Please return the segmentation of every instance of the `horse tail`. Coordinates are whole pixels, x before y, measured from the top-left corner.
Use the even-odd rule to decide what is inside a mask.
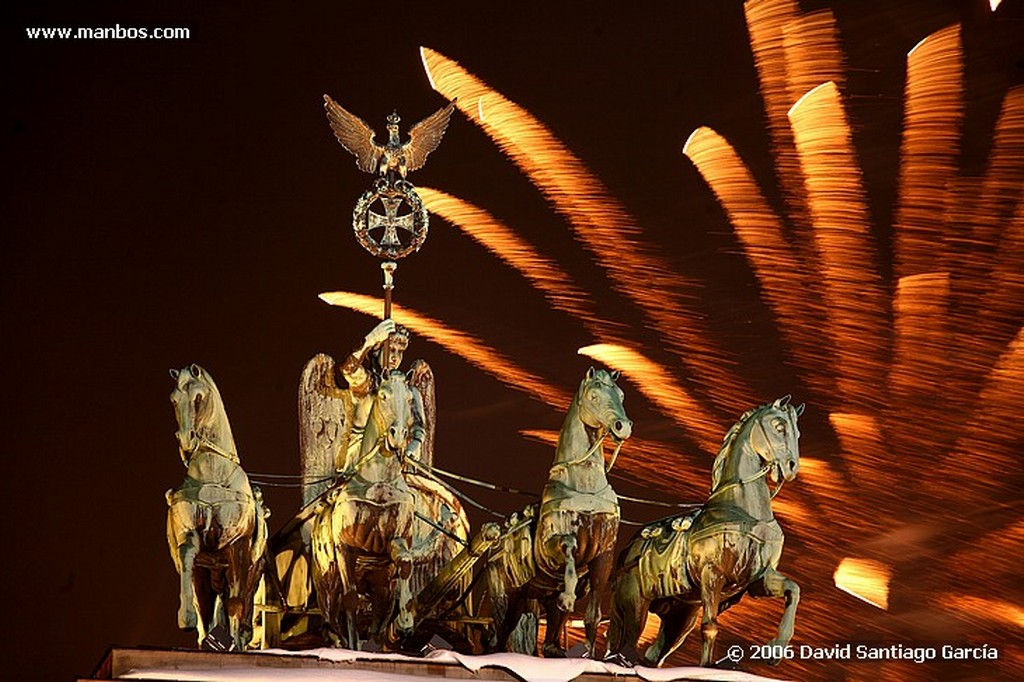
[[[203,547],[216,550],[220,548],[220,540],[223,534],[221,526],[215,513],[207,513],[205,516],[205,522],[203,527],[200,532]]]

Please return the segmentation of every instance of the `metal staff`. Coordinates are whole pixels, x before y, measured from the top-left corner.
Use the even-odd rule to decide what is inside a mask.
[[[396,261],[385,261],[381,263],[381,268],[383,272],[384,306],[383,316],[385,320],[390,319],[392,310],[392,292],[394,288],[394,281],[393,276],[398,264]],[[389,366],[390,344],[390,338],[384,341],[383,352],[383,363],[385,367]]]

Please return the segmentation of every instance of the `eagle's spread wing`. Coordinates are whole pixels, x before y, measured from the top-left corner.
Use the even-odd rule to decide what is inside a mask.
[[[403,146],[407,171],[413,171],[419,169],[425,164],[427,156],[437,148],[446,130],[456,103],[453,100],[450,104],[424,119],[411,128],[409,132],[410,139]]]
[[[418,359],[411,366],[411,382],[418,390],[422,401],[424,428],[425,433],[420,452],[420,461],[428,467],[433,465],[433,456],[436,419],[436,404],[434,386],[434,378],[431,368],[425,361]]]
[[[375,133],[364,121],[339,105],[328,96],[324,95],[324,105],[328,120],[337,140],[343,147],[357,158],[357,165],[359,169],[369,173],[377,173],[380,158],[384,153],[384,148],[374,143]]]
[[[306,504],[329,488],[337,471],[343,466],[352,426],[352,404],[349,392],[338,387],[334,378],[335,363],[331,357],[325,354],[318,354],[307,363],[301,375],[298,400],[300,432],[300,462],[303,481],[302,492],[303,504]]]

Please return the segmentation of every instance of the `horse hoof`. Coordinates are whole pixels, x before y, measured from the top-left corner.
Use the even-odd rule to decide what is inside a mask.
[[[604,658],[604,662],[631,669],[635,667],[635,663],[620,653],[615,654],[610,654]]]
[[[559,595],[557,605],[560,610],[567,613],[571,612],[575,605],[575,596],[573,595],[563,593]]]
[[[178,613],[178,624],[179,628],[185,630],[197,628],[197,616],[194,610],[186,609],[180,609]]]
[[[542,650],[543,656],[546,658],[566,658],[567,654],[565,650],[553,645],[545,645]]]

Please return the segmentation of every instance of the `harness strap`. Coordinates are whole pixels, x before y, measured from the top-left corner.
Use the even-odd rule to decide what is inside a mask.
[[[491,509],[477,502],[434,474],[429,466],[427,466],[411,458],[406,461],[412,464],[414,468],[421,472],[429,478],[439,484],[458,498],[485,512],[490,514],[498,518],[504,518],[505,515]]]
[[[239,459],[237,453],[233,453],[225,450],[206,437],[196,433],[198,444],[205,445],[212,453],[228,459],[237,464],[239,463]],[[198,447],[189,452],[189,458],[183,462],[187,468],[190,461],[198,449]]]
[[[417,518],[466,548],[470,546],[468,542],[446,529],[429,517],[414,509],[414,514]]]
[[[552,468],[559,466],[571,466],[581,464],[591,457],[602,445],[608,433],[603,432],[600,438],[596,439],[590,449],[581,457],[567,462],[562,462],[555,464]]]

